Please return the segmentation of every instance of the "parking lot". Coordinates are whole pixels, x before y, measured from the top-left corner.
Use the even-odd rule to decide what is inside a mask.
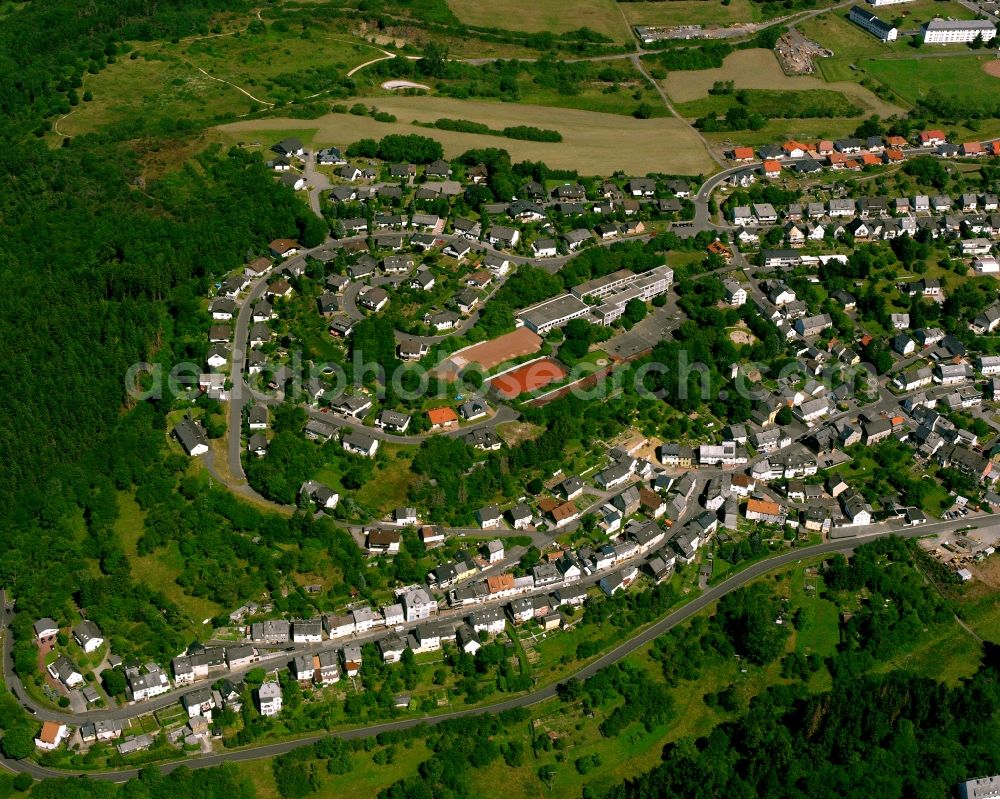
[[[666,306],[653,309],[649,315],[630,330],[622,333],[599,345],[601,349],[608,353],[613,360],[625,360],[633,358],[650,349],[660,341],[666,339],[677,325],[678,310],[672,297]]]

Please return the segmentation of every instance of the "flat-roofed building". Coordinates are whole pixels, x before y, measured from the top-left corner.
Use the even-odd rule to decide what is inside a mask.
[[[590,314],[591,307],[574,294],[567,293],[529,307],[519,312],[518,316],[523,325],[539,335],[543,335],[554,328],[562,326],[571,320]]]

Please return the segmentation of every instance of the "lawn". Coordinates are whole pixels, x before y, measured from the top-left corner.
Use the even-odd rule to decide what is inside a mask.
[[[933,88],[961,104],[1000,103],[1000,78],[990,76],[982,71],[983,63],[995,61],[994,57],[987,55],[970,55],[966,57],[950,57],[926,58],[919,60],[874,60],[865,64],[865,68],[877,79],[890,87],[907,101],[914,102],[923,97]]]
[[[700,251],[690,251],[672,250],[667,253],[666,262],[670,267],[676,268],[684,266],[692,266],[701,264],[708,254]]]
[[[883,43],[847,19],[847,8],[810,18],[796,26],[803,34],[833,51],[833,58],[816,59],[817,67],[826,81],[857,81],[862,77],[870,59],[899,58],[915,65],[920,62],[909,57],[918,53],[923,54],[930,51],[927,47],[916,51],[909,44],[910,37],[906,35],[893,43]],[[935,17],[966,19],[976,16],[958,2],[941,2],[937,0],[917,0],[917,2],[879,10],[878,16],[900,28],[901,32],[916,30],[924,23]]]
[[[621,3],[619,7],[631,25],[656,26],[673,26],[698,24],[706,26],[726,26],[760,19],[758,8],[748,0],[733,0],[728,4],[703,0],[671,0],[667,2],[631,2]]]
[[[801,609],[802,621],[795,637],[795,650],[805,654],[815,653],[826,657],[834,654],[840,641],[839,628],[839,609],[835,603],[822,597],[824,583],[821,575],[816,572],[815,566],[798,567],[791,573],[790,590],[792,603]]]
[[[388,459],[384,465],[378,467],[375,476],[354,494],[356,501],[365,506],[375,509],[380,513],[385,513],[394,508],[406,504],[408,487],[412,477],[410,465],[414,451],[413,447],[399,444],[384,444],[380,445],[380,454],[384,452]]]
[[[644,174],[654,171],[681,174],[696,174],[714,171],[713,163],[695,132],[682,122],[670,117],[641,120],[619,115],[579,110],[483,101],[465,101],[429,96],[380,97],[376,103],[379,109],[396,115],[399,120],[431,122],[443,117],[468,119],[497,128],[519,124],[556,129],[564,136],[561,143],[531,142],[496,138],[492,136],[436,130],[429,134],[442,143],[446,157],[454,157],[472,148],[500,146],[509,151],[513,160],[543,161],[553,168],[579,170],[584,174],[609,174],[617,169],[632,174]],[[289,135],[298,135],[310,146],[345,145],[367,136],[379,138],[391,133],[428,135],[426,129],[416,128],[406,122],[380,123],[368,117],[330,113],[305,125],[302,121],[283,118],[237,122],[223,125],[216,129],[227,143],[252,141],[268,143]]]
[[[614,0],[579,0],[571,5],[555,0],[505,0],[498,5],[484,4],[475,0],[448,0],[448,5],[461,22],[468,25],[491,28],[499,27],[515,31],[564,33],[586,27],[619,42],[631,40],[631,33]]]

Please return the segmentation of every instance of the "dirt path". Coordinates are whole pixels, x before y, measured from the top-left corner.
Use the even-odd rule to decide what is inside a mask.
[[[200,72],[207,77],[212,80],[223,83],[232,87],[254,101],[260,103],[269,107],[273,107],[274,104],[256,97],[238,85],[226,80],[213,76],[201,67],[194,67]]]
[[[635,67],[654,88],[670,113],[679,121],[691,130],[701,143],[709,156],[716,164],[723,168],[727,166],[723,159],[712,148],[701,132],[689,124],[686,119],[677,112],[666,92],[648,72],[642,63],[640,55],[636,53],[631,55],[630,59]]]
[[[358,72],[371,65],[379,62],[396,58],[396,55],[387,51],[381,50],[384,54],[383,56],[369,60],[353,68],[345,74],[347,77],[351,77]]]

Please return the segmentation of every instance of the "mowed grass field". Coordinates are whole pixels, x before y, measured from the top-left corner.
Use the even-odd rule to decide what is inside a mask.
[[[469,25],[492,28],[497,27],[516,31],[564,33],[586,27],[619,42],[630,40],[631,33],[614,0],[579,0],[569,3],[558,0],[504,0],[494,3],[484,3],[477,0],[448,0],[448,5],[461,22]]]
[[[216,129],[225,142],[259,141],[266,146],[287,135],[299,135],[311,146],[345,145],[364,137],[380,138],[391,133],[428,135],[442,143],[447,157],[454,157],[471,148],[496,147],[507,149],[515,160],[540,160],[555,168],[579,170],[583,174],[608,174],[619,169],[632,174],[645,174],[652,171],[697,174],[714,171],[715,166],[695,132],[681,121],[671,118],[641,120],[610,114],[524,105],[454,100],[444,97],[380,97],[376,103],[379,109],[396,115],[400,122],[390,124],[377,122],[371,118],[333,113],[308,122],[283,118],[243,121],[221,125]],[[433,121],[441,117],[461,118],[487,124],[493,128],[522,124],[558,130],[564,138],[560,143],[528,142],[490,136],[417,128],[401,120]]]
[[[659,26],[672,26],[696,24],[707,26],[726,26],[758,20],[761,15],[749,0],[733,0],[727,5],[711,0],[667,0],[659,2],[626,2],[619,5],[630,25]]]
[[[984,102],[1000,103],[1000,78],[992,76],[983,71],[984,64],[997,61],[993,55],[970,55],[966,57],[955,57],[923,58],[919,60],[877,60],[867,63],[865,67],[875,78],[889,86],[902,97],[911,102],[915,102],[929,92],[932,88],[960,102],[978,105]]]
[[[899,108],[882,100],[869,90],[855,83],[846,81],[830,83],[813,76],[788,76],[783,73],[772,51],[761,49],[750,49],[735,52],[726,58],[722,68],[693,71],[674,71],[669,73],[662,85],[673,100],[681,104],[709,97],[709,91],[716,81],[733,81],[736,88],[802,91],[813,89],[833,90],[843,94],[866,114],[879,114],[883,118],[904,112]]]
[[[863,77],[864,62],[868,59],[894,57],[906,59],[916,54],[926,53],[927,49],[915,50],[909,45],[909,36],[903,36],[902,32],[919,29],[921,25],[936,17],[963,19],[974,18],[974,14],[959,3],[936,0],[917,0],[911,3],[877,10],[877,16],[899,27],[902,37],[894,43],[884,43],[849,21],[846,8],[805,20],[797,26],[801,33],[833,51],[833,58],[816,59],[817,69],[827,81],[856,81]]]

